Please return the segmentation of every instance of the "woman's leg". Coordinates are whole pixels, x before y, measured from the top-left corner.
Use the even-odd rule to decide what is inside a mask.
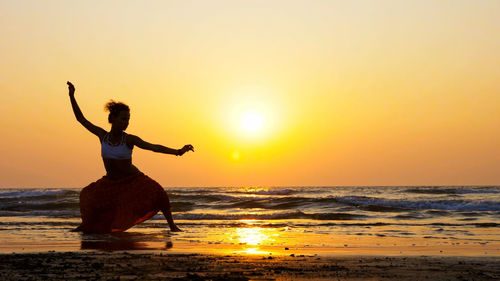
[[[165,191],[161,204],[161,210],[167,221],[172,232],[173,231],[181,231],[174,223],[171,211],[171,207],[170,203],[169,198],[166,192]]]

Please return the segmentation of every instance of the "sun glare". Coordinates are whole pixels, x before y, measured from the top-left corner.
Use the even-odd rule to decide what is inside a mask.
[[[240,152],[238,150],[234,150],[231,156],[232,156],[232,159],[237,160],[239,160],[241,156],[240,157]]]

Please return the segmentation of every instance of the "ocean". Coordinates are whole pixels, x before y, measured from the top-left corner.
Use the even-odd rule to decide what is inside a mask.
[[[500,240],[500,186],[357,186],[341,187],[305,186],[301,187],[209,187],[165,188],[170,197],[174,219],[183,232],[173,234],[168,231],[168,226],[161,213],[121,234],[91,235],[69,232],[80,224],[79,201],[79,189],[0,189],[0,252],[58,250],[83,250],[88,249],[107,250],[116,248],[145,250],[152,249],[181,249],[189,252],[214,247],[244,250],[244,246],[253,245],[254,250],[292,247],[321,249],[329,251],[371,247],[399,248],[422,246],[437,253],[440,246],[446,246],[448,253],[453,246],[460,251],[469,251],[467,245],[490,245],[486,252],[475,247],[474,253],[498,255]]]

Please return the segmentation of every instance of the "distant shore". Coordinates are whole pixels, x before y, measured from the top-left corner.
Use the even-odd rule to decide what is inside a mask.
[[[118,280],[262,280],[370,280],[441,280],[500,280],[500,257],[418,256],[325,256],[291,255],[274,256],[270,255],[239,255],[168,254],[157,252],[146,253],[114,252],[46,252],[42,253],[0,254],[0,275],[3,280],[73,280],[77,279]]]

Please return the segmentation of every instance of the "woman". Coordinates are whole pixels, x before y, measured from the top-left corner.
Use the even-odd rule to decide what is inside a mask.
[[[182,148],[177,150],[160,145],[151,144],[134,135],[127,134],[124,132],[128,126],[130,117],[130,109],[126,104],[110,101],[105,107],[109,112],[108,120],[111,125],[110,133],[86,120],[74,97],[75,88],[71,82],[67,81],[72,108],[77,120],[88,130],[99,138],[101,145],[101,153],[106,171],[106,175],[83,189],[80,194],[80,209],[83,223],[74,231],[81,231],[91,233],[105,233],[123,231],[154,216],[158,211],[162,211],[172,231],[181,231],[175,224],[172,217],[168,195],[158,183],[142,173],[132,163],[131,158],[132,150],[134,146],[151,151],[181,156],[188,151],[194,151],[193,145],[186,145]]]

